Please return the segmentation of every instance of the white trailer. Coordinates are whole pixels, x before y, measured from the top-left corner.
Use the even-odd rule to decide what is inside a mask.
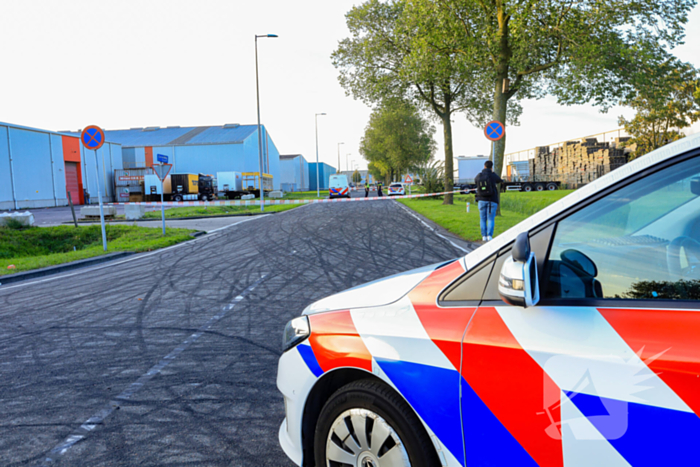
[[[219,196],[228,198],[229,199],[234,199],[239,198],[248,192],[243,190],[243,176],[241,172],[229,171],[225,172],[217,172],[217,191]]]
[[[458,177],[457,184],[473,184],[475,178],[484,168],[484,163],[490,158],[483,156],[478,156],[468,157],[462,156],[457,159],[458,163]]]

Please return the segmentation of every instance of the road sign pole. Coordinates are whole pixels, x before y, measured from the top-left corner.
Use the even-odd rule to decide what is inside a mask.
[[[107,252],[107,241],[105,223],[103,205],[101,196],[100,181],[98,166],[97,150],[94,150],[95,157],[96,163],[96,177],[97,189],[100,211],[101,228],[103,244],[103,250]]]
[[[166,234],[166,227],[164,213],[164,180],[161,180],[161,204],[162,224],[163,236],[167,235]]]

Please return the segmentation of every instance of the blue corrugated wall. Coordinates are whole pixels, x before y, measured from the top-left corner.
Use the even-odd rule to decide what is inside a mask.
[[[119,144],[109,143],[105,143],[97,152],[97,159],[94,151],[85,149],[81,143],[81,163],[82,169],[83,185],[90,195],[90,203],[94,204],[99,202],[97,195],[97,184],[96,182],[98,174],[100,181],[100,191],[102,195],[103,202],[110,202],[115,201],[114,188],[114,169],[123,169],[123,158],[122,149]],[[97,162],[98,168],[97,173],[95,166]]]
[[[0,209],[29,208],[67,205],[66,195],[62,140],[60,135],[45,131],[11,125],[0,125]],[[10,166],[10,153],[12,157],[12,163]]]
[[[329,179],[331,175],[336,173],[336,169],[333,167],[325,163],[318,163],[320,164],[318,172],[321,181],[320,186],[320,190],[328,190],[329,184]],[[317,174],[316,163],[311,161],[308,166],[310,185],[310,190],[312,191],[317,190],[317,185],[316,178]]]
[[[282,189],[286,191],[309,191],[309,172],[308,163],[302,156],[298,156],[292,159],[280,159],[281,185]]]

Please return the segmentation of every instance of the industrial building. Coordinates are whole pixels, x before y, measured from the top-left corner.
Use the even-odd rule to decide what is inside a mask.
[[[68,205],[68,190],[74,204],[83,204],[86,200],[84,195],[88,194],[91,203],[97,203],[97,180],[99,175],[101,193],[104,202],[114,201],[114,170],[122,168],[122,150],[120,145],[107,141],[97,153],[85,150],[79,140],[79,136],[66,134],[0,122],[0,210],[4,210],[64,206]]]
[[[295,155],[280,155],[281,189],[288,192],[301,191],[309,191],[309,164],[301,154]]]
[[[151,167],[159,155],[165,155],[173,166],[172,173],[202,173],[216,175],[217,172],[231,171],[244,172],[260,172],[258,133],[257,125],[226,124],[218,126],[180,127],[156,127],[134,128],[126,130],[105,130],[106,140],[121,143],[124,169]],[[262,125],[263,159],[263,171],[273,176],[274,189],[280,189],[281,180],[279,152],[266,129]]]
[[[325,163],[317,163],[313,162],[308,164],[309,170],[309,180],[310,192],[318,189],[323,190],[327,190],[329,187],[329,179],[331,175],[336,173],[336,169]],[[318,166],[318,175],[320,178],[320,188],[317,184],[317,164]]]

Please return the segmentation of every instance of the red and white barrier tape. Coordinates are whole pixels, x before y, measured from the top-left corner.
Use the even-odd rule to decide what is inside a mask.
[[[336,202],[355,202],[402,199],[439,196],[451,193],[460,193],[459,190],[435,193],[397,196],[347,198],[325,199],[301,199],[279,200],[272,200],[268,199],[264,200],[264,205],[293,204],[335,203]],[[236,200],[214,201],[193,201],[167,202],[161,203],[165,206],[187,207],[194,206],[260,206],[260,200]],[[105,203],[108,205],[133,205],[160,206],[161,202],[127,202],[123,203]]]

